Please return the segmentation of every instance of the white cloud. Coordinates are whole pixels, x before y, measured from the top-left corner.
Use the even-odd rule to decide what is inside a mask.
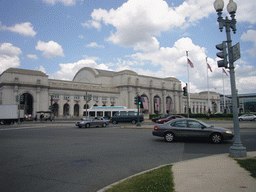
[[[52,58],[60,56],[62,57],[64,56],[62,46],[57,43],[53,41],[50,41],[47,43],[40,41],[38,41],[36,47],[35,46],[36,50],[44,51],[42,55],[47,58]]]
[[[116,28],[116,32],[111,34],[108,40],[113,42],[113,43],[128,47],[129,46],[133,46],[136,50],[140,49],[146,51],[153,51],[159,49],[159,43],[154,36],[159,36],[162,31],[166,31],[173,27],[180,26],[185,22],[185,18],[177,14],[173,8],[168,7],[168,5],[165,1],[161,0],[150,0],[150,4],[148,0],[130,0],[115,10],[113,8],[109,11],[101,9],[94,10],[91,15],[93,20],[87,22],[87,26],[88,25],[94,26],[96,22],[97,29],[101,27],[98,25],[101,21],[105,24],[108,25],[108,24],[112,25]]]
[[[211,2],[203,0],[189,0],[185,1],[180,5],[176,7],[169,7],[165,0],[129,0],[118,8],[109,10],[99,9],[94,10],[91,15],[92,19],[82,24],[83,26],[92,27],[99,29],[101,28],[101,22],[107,25],[113,25],[117,30],[111,34],[108,40],[116,44],[128,47],[132,47],[136,50],[141,50],[149,52],[159,49],[159,43],[155,36],[160,36],[162,32],[172,29],[176,27],[183,28],[195,24],[200,20],[208,16],[212,13],[216,14],[213,5],[214,0]],[[240,22],[249,22],[253,24],[256,23],[256,4],[254,0],[249,0],[245,3],[241,0],[237,0],[238,7],[237,16],[237,20]],[[227,5],[229,0],[225,0],[225,8]],[[228,14],[225,9],[223,14]]]
[[[12,45],[11,43],[2,43],[4,44],[0,44],[0,72],[2,72],[7,69],[11,67],[16,67],[20,66],[20,62],[19,55],[23,54],[22,53],[21,49]]]
[[[77,3],[75,2],[82,1],[84,0],[44,0],[42,1],[48,4],[54,5],[56,5],[54,4],[59,2],[67,6],[74,5]]]
[[[45,69],[41,64],[39,68],[37,66],[35,69],[43,72],[46,73],[46,70]]]
[[[32,24],[30,22],[20,23],[22,24],[17,24],[11,27],[6,27],[8,26],[1,25],[1,21],[0,24],[0,30],[7,30],[13,32],[18,33],[25,36],[30,36],[34,37],[36,34],[36,33],[33,28]]]
[[[37,60],[38,59],[37,55],[28,54],[27,57],[27,58]]]
[[[236,18],[238,22],[248,22],[252,24],[256,24],[256,1],[254,0],[246,0],[246,4],[244,0],[236,0],[233,2],[236,2],[238,7],[237,10],[236,14]],[[227,6],[227,0],[225,2]]]
[[[99,45],[95,42],[91,42],[91,43],[86,46],[89,47],[97,47],[104,48],[104,46],[103,45]]]
[[[92,21],[88,21],[84,23],[80,23],[83,25],[81,26],[92,28],[90,27],[94,27],[98,29],[98,31],[101,27],[101,25],[99,21],[91,20]]]
[[[244,41],[251,41],[253,44],[253,48],[246,51],[250,54],[251,54],[252,57],[256,57],[256,30],[248,30],[247,33],[243,33],[242,37],[241,35],[241,40]]]
[[[129,0],[120,7],[116,9],[107,10],[99,9],[94,10],[91,15],[92,19],[83,24],[91,27],[93,26],[98,29],[102,26],[100,26],[101,21],[106,25],[110,24],[116,28],[116,32],[111,34],[108,40],[113,42],[113,43],[128,47],[130,46],[137,50],[141,50],[149,52],[159,49],[159,43],[155,36],[161,36],[161,32],[169,30],[175,27],[184,27],[189,25],[204,17],[207,17],[210,13],[214,12],[213,4],[210,3],[204,0],[192,0],[186,1],[178,7],[169,7],[165,0]]]
[[[108,69],[108,67],[104,64],[100,64],[98,65],[94,60],[90,59],[83,59],[73,63],[63,63],[59,64],[59,65],[61,69],[53,74],[50,75],[49,74],[50,78],[66,80],[72,80],[77,72],[82,68],[85,67],[89,67],[101,69]]]
[[[10,57],[14,56],[17,56],[21,54],[22,54],[22,52],[20,48],[14,46],[10,43],[3,43],[2,45],[1,43],[0,50],[0,54],[3,55],[12,56]]]

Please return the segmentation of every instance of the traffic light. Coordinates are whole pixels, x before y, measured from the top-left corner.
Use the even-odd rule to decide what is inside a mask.
[[[141,96],[138,96],[138,104],[141,105]]]
[[[92,95],[90,93],[87,97],[87,100],[88,102],[92,100],[91,99]]]
[[[138,105],[139,100],[138,102],[138,96],[135,96],[134,99],[134,104],[137,105]]]
[[[20,98],[20,102],[24,102],[24,95],[21,95]]]
[[[187,87],[183,87],[183,95],[186,96],[187,96]]]
[[[220,58],[222,58],[222,60],[220,60],[217,62],[218,64],[219,69],[220,67],[224,67],[226,68],[228,67],[227,54],[228,56],[227,51],[227,46],[225,41],[223,41],[222,44],[220,44],[216,45],[216,48],[221,51],[223,52],[218,52],[216,55]]]

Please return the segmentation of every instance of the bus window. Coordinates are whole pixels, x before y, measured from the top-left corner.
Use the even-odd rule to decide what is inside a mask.
[[[121,111],[120,114],[122,116],[127,116],[128,114],[128,112],[126,111]]]
[[[90,111],[89,114],[89,116],[91,116],[95,117],[95,112],[94,111]]]
[[[113,111],[112,114],[112,116],[118,116],[116,114],[120,113],[117,111]]]
[[[103,116],[103,111],[97,111],[97,116]]]
[[[135,112],[134,111],[130,111],[129,110],[128,115],[131,116],[135,115]]]
[[[111,117],[111,111],[105,111],[105,117]]]

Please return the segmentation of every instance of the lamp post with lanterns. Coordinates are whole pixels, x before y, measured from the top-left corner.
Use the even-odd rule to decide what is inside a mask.
[[[225,50],[223,50],[224,54],[217,53],[217,57],[218,56],[222,55],[223,60],[219,62],[218,61],[218,66],[221,67],[229,68],[230,72],[230,79],[231,85],[232,99],[233,113],[234,135],[234,141],[233,145],[229,148],[229,156],[232,157],[243,157],[247,156],[246,149],[242,144],[241,142],[240,135],[240,131],[238,117],[237,95],[236,90],[234,66],[234,61],[238,59],[238,58],[234,51],[233,51],[235,46],[232,47],[231,32],[231,28],[234,34],[236,33],[236,22],[235,15],[237,8],[237,4],[232,1],[234,0],[230,0],[227,6],[227,10],[230,14],[231,20],[227,17],[223,20],[222,13],[224,5],[224,1],[222,0],[215,0],[214,5],[214,7],[216,11],[218,16],[219,28],[221,32],[223,31],[223,27],[225,27],[226,31],[227,39],[227,44],[228,54],[225,55]],[[218,45],[215,47],[220,50]],[[227,62],[227,55],[229,59]],[[238,50],[240,58],[240,49],[239,52]],[[224,44],[224,48],[226,49]],[[222,43],[225,44],[225,42]]]

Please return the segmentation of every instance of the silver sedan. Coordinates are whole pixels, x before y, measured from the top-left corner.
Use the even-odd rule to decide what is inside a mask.
[[[239,121],[256,121],[256,116],[252,114],[245,114],[243,115],[242,115],[238,117]]]
[[[106,120],[102,117],[90,117],[86,118],[80,119],[82,120],[75,123],[77,124],[74,124],[80,128],[85,127],[85,128],[94,127],[107,127],[105,126],[109,125],[109,120]]]
[[[182,118],[184,119],[175,119],[168,122],[164,124],[156,124],[152,133],[155,136],[164,137],[165,141],[169,142],[173,142],[176,138],[195,138],[208,139],[213,143],[219,143],[223,140],[230,140],[234,137],[233,133],[229,129],[211,126],[201,121],[194,119],[186,118]]]

